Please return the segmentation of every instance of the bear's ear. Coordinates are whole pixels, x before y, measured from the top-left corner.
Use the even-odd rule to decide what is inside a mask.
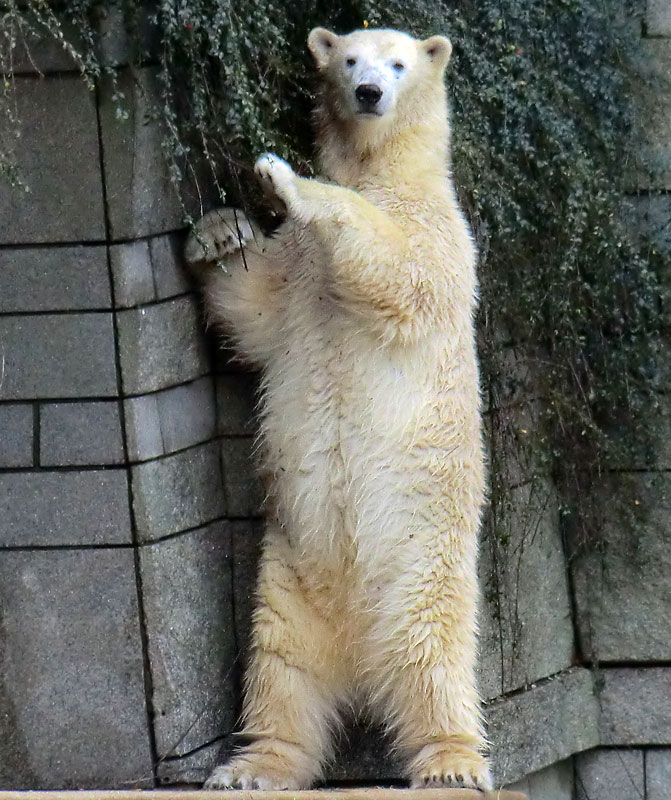
[[[435,66],[442,71],[447,65],[450,59],[452,52],[452,45],[449,39],[439,35],[428,38],[420,43],[421,48]]]
[[[313,29],[309,34],[307,42],[308,48],[314,59],[318,68],[321,69],[327,65],[337,41],[339,37],[326,29],[317,27]]]

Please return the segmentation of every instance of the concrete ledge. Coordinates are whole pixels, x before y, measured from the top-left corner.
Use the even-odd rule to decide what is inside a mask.
[[[485,792],[469,789],[416,789],[362,788],[349,788],[347,789],[336,789],[289,791],[262,791],[256,790],[222,791],[189,790],[123,791],[125,790],[103,791],[0,792],[0,800],[288,800],[379,800],[460,800],[526,800],[526,795],[520,793],[503,790]]]

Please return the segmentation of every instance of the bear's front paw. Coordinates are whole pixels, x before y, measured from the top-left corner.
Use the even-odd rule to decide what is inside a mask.
[[[475,749],[468,745],[455,742],[444,742],[426,745],[413,761],[410,768],[411,774],[411,788],[436,787],[448,787],[473,788],[487,791],[492,789],[492,780],[488,765],[484,757]]]
[[[206,214],[195,225],[187,240],[184,252],[184,257],[187,264],[194,272],[199,273],[205,265],[216,262],[242,248],[254,237],[254,231],[251,223],[243,212],[233,208],[225,207],[212,210]]]
[[[289,164],[277,156],[271,153],[266,153],[257,160],[255,166],[255,172],[266,194],[278,196],[288,208],[294,197],[294,183],[296,176]]]

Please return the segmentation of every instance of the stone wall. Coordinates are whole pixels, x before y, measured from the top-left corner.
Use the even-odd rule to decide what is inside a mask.
[[[669,453],[671,402],[668,391],[669,299],[670,275],[662,275],[662,308],[665,325],[658,368],[658,409],[653,422],[654,442],[628,463],[616,465],[602,481],[605,552],[585,552],[573,562],[573,571],[579,651],[584,663],[592,663],[598,689],[600,749],[576,758],[576,800],[660,800],[671,795],[671,493]],[[646,229],[657,247],[671,253],[671,4],[666,0],[648,0],[631,21],[631,35],[636,37],[639,74],[636,94],[639,106],[634,146],[642,159],[630,179],[631,192],[624,207],[633,229]],[[625,485],[635,505],[627,520],[607,502]]]
[[[31,55],[17,64],[16,94],[21,130],[17,155],[29,191],[1,191],[0,206],[0,782],[6,788],[150,786],[203,759],[202,748],[230,731],[237,712],[236,632],[232,598],[234,539],[254,535],[248,520],[255,497],[243,461],[250,447],[249,380],[215,370],[210,343],[204,338],[199,299],[180,264],[182,210],[165,178],[157,125],[146,120],[153,70],[140,69],[137,82],[121,67],[118,79],[128,98],[131,119],[119,123],[109,85],[90,92],[64,53],[37,41]]]
[[[63,52],[43,45],[18,65],[17,98],[22,130],[18,155],[30,191],[0,193],[0,788],[126,787],[202,781],[221,747],[229,749],[240,697],[240,679],[260,538],[260,492],[251,468],[255,376],[234,370],[204,333],[198,296],[181,269],[182,211],[165,177],[160,150],[161,130],[146,118],[155,76],[150,65],[132,75],[124,65],[123,36],[111,29],[105,48],[130,104],[130,119],[117,121],[109,84],[88,90]],[[605,514],[609,551],[571,559],[551,478],[520,464],[507,464],[518,478],[504,514],[505,537],[485,536],[480,570],[483,589],[481,679],[498,783],[513,781],[534,800],[661,799],[671,783],[671,593],[667,495],[669,414],[664,377],[660,377],[660,447],[603,478],[604,507],[622,481],[634,482],[645,514],[636,530]],[[671,95],[653,91],[653,101],[641,104],[640,145],[648,168],[634,177],[628,207],[634,225],[650,225],[662,243],[671,244]],[[397,781],[400,773],[379,732],[356,728],[329,775],[329,780]],[[538,422],[539,410],[525,366],[510,348],[511,391],[489,405],[485,421],[518,436]],[[671,72],[671,9],[665,0],[649,0],[644,25],[633,25],[645,73]]]

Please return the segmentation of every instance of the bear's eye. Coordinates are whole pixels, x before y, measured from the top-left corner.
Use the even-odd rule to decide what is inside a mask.
[[[405,67],[404,63],[400,61],[395,61],[392,66],[395,71],[400,73],[401,72],[405,69]]]
[[[350,67],[354,66],[356,63],[356,58],[354,57],[347,57],[346,62],[347,66]]]

